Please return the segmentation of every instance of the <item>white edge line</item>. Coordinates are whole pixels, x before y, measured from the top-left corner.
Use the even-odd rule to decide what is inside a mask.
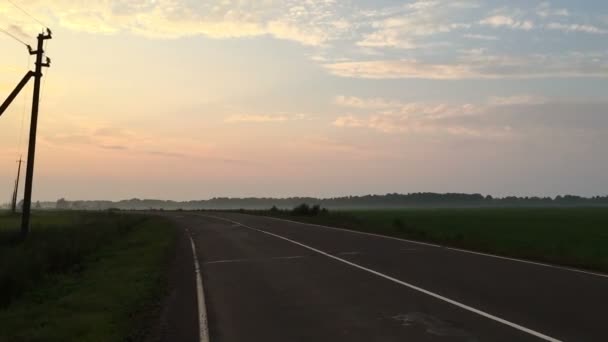
[[[375,275],[412,289],[461,308],[466,310],[516,329],[534,336],[546,341],[555,342],[562,342],[562,341],[501,318],[464,304],[424,289],[371,269],[359,265],[309,246],[276,234],[265,231],[260,229],[254,228],[232,220],[216,216],[206,215],[202,215],[205,216],[210,217],[241,225],[243,227],[284,240],[315,252],[330,258]]]
[[[201,273],[197,255],[196,248],[194,241],[190,233],[189,229],[186,228],[191,245],[193,255],[196,280],[198,313],[199,331],[199,342],[210,342],[208,327],[206,305],[204,296],[204,292]]]
[[[514,258],[479,252],[434,244],[417,241],[401,238],[378,234],[363,232],[355,230],[334,227],[310,223],[296,221],[268,216],[254,216],[257,217],[263,217],[275,220],[312,226],[335,230],[343,231],[358,234],[379,237],[392,240],[402,241],[415,244],[447,249],[453,251],[464,253],[472,254],[494,258],[529,264],[539,266],[568,271],[607,278],[608,278],[608,274],[595,272],[569,267],[550,264],[522,259]]]

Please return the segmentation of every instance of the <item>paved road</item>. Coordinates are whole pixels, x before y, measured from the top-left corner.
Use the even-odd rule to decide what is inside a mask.
[[[435,246],[241,214],[214,214],[213,218],[200,213],[167,214],[191,235],[196,247],[203,280],[209,331],[212,342],[228,341],[480,341],[608,341],[608,277],[467,253]],[[176,313],[168,323],[169,341],[199,341],[199,329],[192,306],[197,303],[192,261],[182,261],[180,270],[189,269],[193,272],[176,272],[183,279],[165,311]],[[191,248],[184,242],[180,248]]]

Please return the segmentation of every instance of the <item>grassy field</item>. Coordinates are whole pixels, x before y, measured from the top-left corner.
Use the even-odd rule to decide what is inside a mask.
[[[157,311],[158,301],[166,284],[165,266],[174,242],[174,230],[170,223],[161,218],[112,213],[49,212],[36,214],[33,218],[31,234],[25,242],[17,241],[17,218],[0,214],[0,341],[137,341],[143,338],[149,316]]]
[[[421,209],[354,211],[332,211],[328,214],[313,216],[294,216],[284,211],[272,215],[303,221],[381,234],[436,243],[479,251],[564,265],[608,272],[608,208],[490,208],[486,209]],[[267,215],[271,212],[261,212]]]

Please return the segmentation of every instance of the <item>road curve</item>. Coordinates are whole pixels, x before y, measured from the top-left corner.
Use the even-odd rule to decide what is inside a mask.
[[[210,341],[227,341],[476,341],[606,341],[608,337],[606,324],[608,297],[608,277],[467,253],[440,247],[274,219],[233,213],[183,213],[164,214],[177,222],[181,230],[193,238],[202,275]],[[179,272],[184,281],[175,299],[164,310],[184,319],[167,319],[167,330],[175,332],[166,341],[182,335],[181,341],[199,341],[201,327],[196,320],[197,297],[193,261],[184,261],[181,266],[192,270],[191,277]],[[178,248],[190,248],[184,242]],[[179,312],[184,304],[188,310]]]

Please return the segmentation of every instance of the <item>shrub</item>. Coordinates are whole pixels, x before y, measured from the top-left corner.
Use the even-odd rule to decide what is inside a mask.
[[[301,216],[317,216],[321,214],[327,214],[329,211],[326,209],[317,204],[312,206],[312,207],[305,203],[303,203],[292,209],[291,213],[292,215]]]
[[[310,207],[308,204],[304,203],[297,206],[292,210],[292,214],[295,215],[304,216],[308,216],[310,213]]]

